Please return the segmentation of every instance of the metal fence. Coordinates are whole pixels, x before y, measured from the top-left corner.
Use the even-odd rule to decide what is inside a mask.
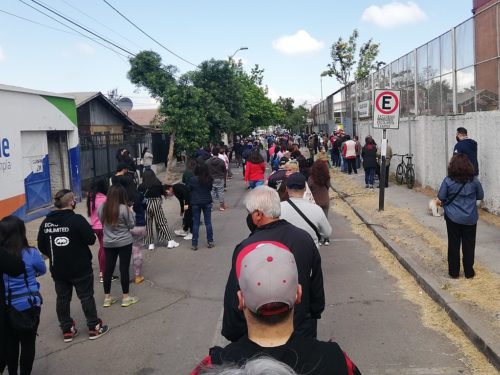
[[[468,112],[498,110],[500,54],[500,2],[496,3],[438,37],[395,60],[363,80],[359,80],[329,96],[319,104],[313,123],[323,128],[326,123],[330,128],[335,126],[335,113],[342,113],[342,123],[359,123],[360,119],[358,108],[359,103],[368,102],[370,110],[362,117],[367,120],[373,116],[371,106],[375,89],[390,89],[401,90],[401,116],[460,114]]]
[[[81,135],[80,140],[81,178],[84,189],[88,186],[90,182],[93,178],[105,176],[109,177],[116,171],[117,161],[116,156],[119,150],[126,148],[130,153],[133,158],[139,158],[145,146],[152,150],[152,134],[148,133],[144,134],[133,133],[131,134],[113,134],[91,135]]]

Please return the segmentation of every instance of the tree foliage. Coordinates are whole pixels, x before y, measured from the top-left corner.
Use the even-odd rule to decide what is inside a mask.
[[[328,69],[323,72],[321,76],[326,76],[335,77],[339,83],[345,86],[349,85],[352,81],[353,70],[356,67],[354,74],[354,79],[360,79],[364,78],[384,64],[383,62],[376,61],[379,51],[379,43],[374,43],[372,39],[363,44],[359,50],[358,55],[358,60],[356,60],[356,55],[359,32],[355,28],[348,40],[344,41],[340,36],[337,41],[332,44],[330,53],[332,62],[327,65]]]

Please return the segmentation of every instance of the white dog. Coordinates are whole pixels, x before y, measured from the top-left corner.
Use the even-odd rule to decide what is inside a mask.
[[[438,217],[442,216],[444,214],[444,210],[441,205],[441,201],[437,198],[434,198],[429,201],[429,209],[431,212],[433,216]]]

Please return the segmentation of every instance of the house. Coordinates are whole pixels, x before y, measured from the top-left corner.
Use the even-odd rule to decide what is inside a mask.
[[[29,220],[46,215],[50,211],[55,194],[62,189],[71,189],[75,194],[77,199],[81,199],[80,152],[75,100],[70,96],[5,85],[0,85],[0,111],[3,125],[0,129],[0,191],[0,218],[13,214],[24,220]]]

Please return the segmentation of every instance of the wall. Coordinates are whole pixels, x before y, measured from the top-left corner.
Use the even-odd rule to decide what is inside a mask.
[[[498,156],[500,152],[500,111],[490,111],[486,112],[473,112],[462,115],[446,116],[421,116],[414,118],[401,118],[400,123],[400,130],[387,130],[387,137],[394,153],[398,154],[413,153],[417,183],[437,190],[446,174],[447,164],[452,155],[455,142],[456,127],[465,127],[468,131],[469,137],[477,141],[478,145],[479,178],[485,191],[484,207],[489,211],[496,214],[500,214],[500,165]],[[366,135],[371,134],[379,145],[381,142],[383,130],[373,129],[371,121],[363,121],[359,127],[359,134],[362,145]],[[390,169],[393,174],[401,158],[393,157]]]

